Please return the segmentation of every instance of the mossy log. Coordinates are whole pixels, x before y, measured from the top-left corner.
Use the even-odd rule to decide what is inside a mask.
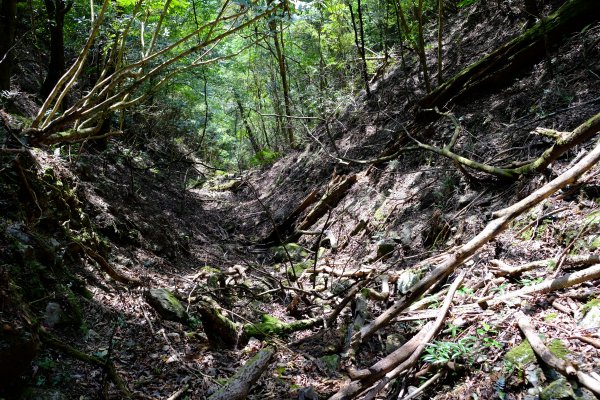
[[[267,314],[263,314],[261,317],[261,322],[246,324],[243,328],[243,334],[244,338],[248,339],[252,337],[259,339],[263,339],[270,336],[281,336],[301,330],[309,329],[322,323],[322,318],[313,318],[295,321],[287,323]]]
[[[245,363],[227,383],[217,390],[214,394],[209,397],[209,400],[239,400],[246,399],[252,385],[257,381],[269,364],[275,353],[275,351],[272,347],[268,347],[261,350],[254,356]]]
[[[237,345],[246,343],[252,337],[259,339],[263,339],[275,336],[283,336],[301,330],[309,329],[323,323],[323,318],[313,318],[295,321],[287,323],[267,314],[262,314],[260,322],[242,325],[234,322],[223,314],[220,307],[217,302],[207,297],[201,297],[198,303],[203,326],[205,332],[211,345],[218,348],[233,348]]]
[[[431,92],[420,101],[419,105],[426,109],[443,106],[452,101],[483,88],[487,90],[491,86],[498,86],[507,82],[507,78],[513,75],[521,69],[538,61],[546,54],[546,45],[558,43],[562,37],[572,32],[580,30],[588,24],[600,19],[600,0],[568,0],[562,7],[520,35],[461,71]]]
[[[38,334],[41,341],[48,346],[53,348],[69,356],[89,364],[91,364],[104,369],[108,377],[126,398],[131,398],[131,393],[127,386],[118,373],[114,365],[109,359],[105,360],[101,358],[87,354],[61,341],[51,334],[43,329],[39,329]]]
[[[204,296],[199,299],[199,310],[205,333],[211,345],[218,348],[231,348],[235,347],[239,340],[239,328],[237,324],[229,319],[222,313],[221,308],[217,302],[210,298]]]

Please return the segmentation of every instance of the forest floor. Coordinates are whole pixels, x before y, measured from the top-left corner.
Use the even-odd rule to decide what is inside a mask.
[[[230,174],[215,173],[188,156],[185,148],[163,143],[141,149],[124,141],[113,141],[107,151],[80,153],[34,151],[40,183],[31,185],[33,191],[66,189],[77,200],[66,208],[79,212],[81,241],[104,249],[108,263],[121,274],[139,279],[137,286],[117,282],[103,271],[89,251],[68,252],[75,239],[53,233],[75,220],[52,210],[58,207],[27,190],[13,198],[3,191],[0,244],[7,253],[14,240],[36,247],[36,236],[53,237],[55,250],[63,255],[60,264],[67,272],[52,280],[58,263],[24,276],[42,282],[46,289],[39,293],[22,281],[29,310],[53,336],[85,353],[111,362],[136,399],[206,398],[267,343],[274,345],[277,354],[250,392],[251,399],[311,399],[331,397],[348,379],[348,368],[368,368],[412,337],[426,322],[435,318],[446,287],[463,270],[466,274],[443,329],[409,372],[387,385],[377,398],[400,398],[433,376],[439,376],[421,398],[472,399],[594,398],[592,393],[575,385],[552,395],[560,376],[544,367],[525,346],[514,316],[524,310],[555,353],[590,373],[600,373],[600,303],[599,278],[571,288],[511,298],[487,308],[476,304],[478,299],[503,295],[586,267],[576,260],[600,255],[600,170],[597,165],[579,185],[567,188],[525,213],[448,278],[429,291],[430,301],[407,311],[360,346],[355,354],[349,352],[349,329],[362,315],[368,322],[387,308],[427,272],[422,266],[466,242],[487,226],[493,212],[512,204],[568,169],[591,147],[589,143],[578,146],[552,165],[548,173],[507,183],[478,173],[464,175],[448,159],[426,152],[405,153],[390,162],[362,164],[339,159],[375,159],[396,142],[406,126],[415,123],[414,103],[423,95],[416,63],[409,63],[405,71],[399,66],[374,87],[371,99],[360,97],[331,124],[329,136],[323,126],[314,132],[315,140],[264,169]],[[600,25],[596,24],[567,39],[545,59],[498,88],[492,88],[455,104],[451,111],[460,123],[461,135],[455,147],[462,155],[495,165],[537,157],[552,141],[531,132],[538,126],[569,132],[600,110]],[[42,346],[27,374],[25,398],[50,399],[122,398],[123,394],[111,383],[105,369],[75,359],[50,346]],[[371,283],[331,326],[240,342],[229,348],[216,348],[208,339],[195,301],[202,296],[213,297],[231,320],[240,324],[258,322],[264,313],[285,322],[326,315],[355,286],[369,277]],[[460,17],[473,33],[459,38],[465,27],[448,28],[448,59],[445,74],[450,76],[518,32],[498,26],[519,26],[524,20],[522,10],[481,4]],[[263,238],[272,237],[275,227],[299,226],[310,208],[293,213],[314,191],[316,199],[349,176],[356,179],[326,211],[296,235],[286,231],[303,250],[291,246],[287,254]],[[184,322],[168,321],[146,302],[145,292],[154,288],[167,288],[181,301],[190,317]],[[451,120],[443,118],[422,125],[420,138],[443,147],[456,129]],[[32,219],[15,212],[22,197],[28,198]],[[15,173],[2,179],[3,190],[10,190],[21,178]],[[502,268],[521,266],[539,260],[524,272],[502,274]],[[384,293],[385,279],[393,283],[385,299],[375,300],[369,293]],[[51,304],[59,304],[59,322],[54,322]],[[88,220],[95,239],[84,238]],[[2,154],[5,171],[11,155]],[[200,179],[191,185],[190,170]]]

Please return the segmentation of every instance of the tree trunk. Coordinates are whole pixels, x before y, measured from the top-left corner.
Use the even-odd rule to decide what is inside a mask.
[[[64,18],[66,14],[72,7],[72,1],[65,2],[64,0],[45,0],[45,4],[48,16],[50,36],[50,59],[48,67],[48,72],[40,90],[40,93],[43,99],[46,99],[63,74],[65,69],[64,40]]]
[[[283,40],[282,33],[277,30],[277,21],[273,19],[269,23],[269,28],[271,31],[274,43],[277,61],[278,62],[279,72],[282,84],[285,113],[286,114],[284,127],[284,131],[290,146],[294,146],[295,142],[291,118],[291,103],[289,91],[289,86],[285,56],[283,50]]]
[[[418,5],[415,9],[415,13],[417,21],[418,31],[417,37],[418,51],[419,58],[421,66],[423,73],[423,77],[425,85],[426,92],[429,93],[431,92],[431,88],[427,64],[425,49],[422,12],[423,12],[423,0],[419,0]]]
[[[351,21],[353,29],[355,42],[359,55],[361,59],[361,73],[365,86],[365,90],[368,96],[370,96],[370,91],[368,79],[368,74],[367,70],[366,57],[364,46],[364,33],[362,21],[362,11],[360,11],[361,5],[359,0],[358,7],[359,13],[358,17],[359,21],[359,26],[357,26],[356,19],[352,5],[351,1],[347,0],[347,5],[349,9],[351,17]]]
[[[467,94],[471,94],[481,88],[487,92],[491,86],[498,86],[508,82],[507,78],[524,67],[535,63],[545,55],[545,36],[549,43],[556,43],[566,34],[579,30],[589,24],[600,19],[600,0],[570,0],[554,13],[525,32],[463,70],[430,93],[420,101],[420,106],[426,109],[437,107],[442,107],[451,101],[455,101]]]
[[[10,90],[10,84],[11,72],[13,61],[12,48],[14,41],[16,22],[16,0],[0,0],[0,37],[2,38],[0,41],[0,90]]]

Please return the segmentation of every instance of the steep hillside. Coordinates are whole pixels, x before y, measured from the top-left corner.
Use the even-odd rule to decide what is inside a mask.
[[[36,105],[20,97],[0,111],[2,119],[0,249],[0,287],[2,330],[0,336],[0,397],[48,399],[105,398],[274,399],[361,398],[510,399],[593,398],[598,395],[600,355],[600,179],[598,165],[581,165],[598,151],[597,138],[572,146],[545,169],[507,179],[457,162],[431,149],[445,149],[481,164],[509,168],[535,158],[600,111],[600,25],[597,21],[554,43],[546,43],[546,55],[502,80],[448,102],[438,113],[421,109],[418,103],[425,95],[416,56],[407,58],[344,109],[318,126],[298,149],[263,169],[226,174],[204,164],[184,145],[166,140],[148,147],[112,138],[108,147],[71,154],[69,146],[50,151],[16,146],[14,131]],[[448,63],[443,68],[446,80],[524,31],[529,16],[513,2],[476,2],[453,13],[444,33]],[[535,357],[523,334],[535,348],[537,332],[560,362],[551,368]],[[515,213],[505,210],[539,190],[547,191]],[[548,183],[570,171],[578,172],[578,180],[558,181],[560,191]],[[434,66],[436,49],[430,49],[428,62]],[[548,4],[546,15],[559,5]]]

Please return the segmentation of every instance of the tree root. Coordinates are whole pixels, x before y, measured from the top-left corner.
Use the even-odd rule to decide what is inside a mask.
[[[113,363],[109,360],[104,360],[98,357],[87,354],[61,341],[45,330],[40,328],[38,332],[41,341],[47,345],[69,356],[104,369],[108,377],[125,397],[131,398],[131,393],[122,379],[119,375]]]

